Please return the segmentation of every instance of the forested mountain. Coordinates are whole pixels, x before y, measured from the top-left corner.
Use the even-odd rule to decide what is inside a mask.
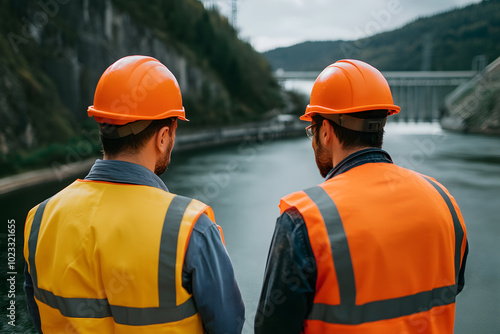
[[[100,76],[107,67],[123,56],[137,54],[153,56],[165,64],[177,76],[183,95],[183,102],[192,126],[219,126],[257,120],[268,111],[283,106],[282,92],[271,72],[267,60],[247,43],[238,39],[237,33],[225,17],[212,10],[206,10],[200,1],[192,0],[154,0],[144,1],[122,0],[52,0],[48,1],[28,0],[1,0],[0,8],[0,176],[36,167],[46,167],[55,162],[68,163],[77,161],[99,152],[99,142],[95,123],[87,117],[86,107],[92,103],[94,91]]]
[[[306,42],[292,46],[272,50],[264,53],[275,70],[280,68],[289,71],[320,71],[325,67],[339,59],[350,58],[363,60],[382,70],[389,71],[442,70],[470,70],[475,56],[484,55],[489,63],[500,56],[500,0],[490,0],[427,17],[421,18],[399,29],[378,34],[361,40],[351,41],[332,41]]]

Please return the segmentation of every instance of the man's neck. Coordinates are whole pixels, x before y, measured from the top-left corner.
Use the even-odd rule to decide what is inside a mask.
[[[353,154],[359,151],[369,148],[370,147],[356,147],[358,148],[348,149],[343,149],[339,150],[336,154],[333,154],[333,165],[334,167],[338,165],[339,163],[352,154]]]
[[[154,162],[148,162],[148,159],[144,159],[140,154],[125,154],[121,153],[123,154],[119,154],[111,156],[104,154],[103,160],[115,160],[128,162],[143,166],[154,172],[155,164]]]

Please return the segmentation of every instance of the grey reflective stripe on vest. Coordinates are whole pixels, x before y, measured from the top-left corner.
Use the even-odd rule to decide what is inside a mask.
[[[162,231],[160,251],[160,261],[158,271],[158,281],[159,301],[160,307],[176,305],[176,294],[175,273],[177,250],[177,242],[181,221],[185,211],[191,200],[185,197],[179,196],[175,196],[172,200],[165,217]]]
[[[303,190],[317,206],[323,218],[328,234],[331,246],[331,250],[338,282],[338,287],[340,295],[340,305],[334,305],[314,303],[308,316],[308,320],[318,320],[334,324],[346,324],[355,325],[369,322],[395,318],[429,310],[435,306],[454,304],[457,290],[456,284],[402,297],[376,301],[361,305],[355,305],[356,293],[354,274],[347,238],[343,226],[341,218],[334,202],[322,187],[318,186]],[[456,223],[460,221],[455,221],[456,214],[452,213],[456,230]],[[443,197],[447,201],[448,197]]]
[[[464,232],[457,214],[455,209],[449,197],[439,185],[428,177],[424,176],[424,177],[439,193],[442,197],[446,203],[451,214],[453,220],[455,235],[456,242],[455,243],[455,282],[457,286],[460,272],[461,254],[462,240],[463,242]]]
[[[51,307],[59,310],[63,316],[79,318],[98,318],[113,317],[116,323],[134,326],[158,324],[177,321],[193,316],[197,311],[192,297],[177,307],[176,302],[175,267],[177,249],[177,238],[182,218],[187,207],[190,203],[191,199],[177,195],[172,201],[165,216],[160,245],[160,259],[158,275],[159,293],[159,307],[139,308],[110,305],[107,299],[79,298],[68,298],[54,295],[52,292],[38,288],[38,280],[35,262],[35,257],[40,227],[47,200],[40,204],[35,214],[32,224],[28,243],[29,251],[28,261],[30,266],[30,271],[33,281],[35,295],[37,299]]]
[[[315,187],[304,190],[304,191],[316,204],[320,211],[326,226],[331,247],[331,252],[333,256],[335,269],[337,276],[339,286],[340,300],[343,305],[355,305],[356,289],[354,275],[350,253],[348,243],[340,216],[335,204],[322,187]]]
[[[55,295],[51,292],[43,289],[38,288],[34,282],[34,294],[36,298],[45,304],[60,311],[63,316],[79,318],[103,318],[112,316],[111,309],[107,299],[76,298],[67,298]]]
[[[39,231],[43,214],[45,209],[46,205],[50,199],[50,198],[40,204],[37,209],[35,213],[31,228],[29,237],[28,242],[29,251],[28,260],[30,268],[30,274],[32,278],[33,284],[36,288],[38,286],[37,273],[35,263],[35,256],[38,239]]]

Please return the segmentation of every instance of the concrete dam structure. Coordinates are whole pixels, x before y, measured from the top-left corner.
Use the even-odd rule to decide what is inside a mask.
[[[444,102],[447,95],[463,84],[469,81],[478,72],[474,71],[387,71],[382,73],[389,83],[393,95],[394,103],[402,108],[402,112],[390,118],[389,121],[402,122],[402,121],[427,122],[438,121],[441,117],[443,112]],[[279,81],[291,80],[314,81],[320,72],[293,72],[277,71],[275,74]]]

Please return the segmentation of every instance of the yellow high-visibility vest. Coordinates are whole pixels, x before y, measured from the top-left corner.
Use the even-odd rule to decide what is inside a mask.
[[[77,180],[59,193],[35,207],[28,214],[25,229],[24,255],[33,281],[35,298],[40,314],[43,333],[196,333],[203,333],[203,327],[192,296],[182,287],[182,272],[185,255],[191,232],[196,221],[204,212],[214,222],[214,215],[210,207],[196,200],[176,195],[151,186],[108,183],[97,181]]]

